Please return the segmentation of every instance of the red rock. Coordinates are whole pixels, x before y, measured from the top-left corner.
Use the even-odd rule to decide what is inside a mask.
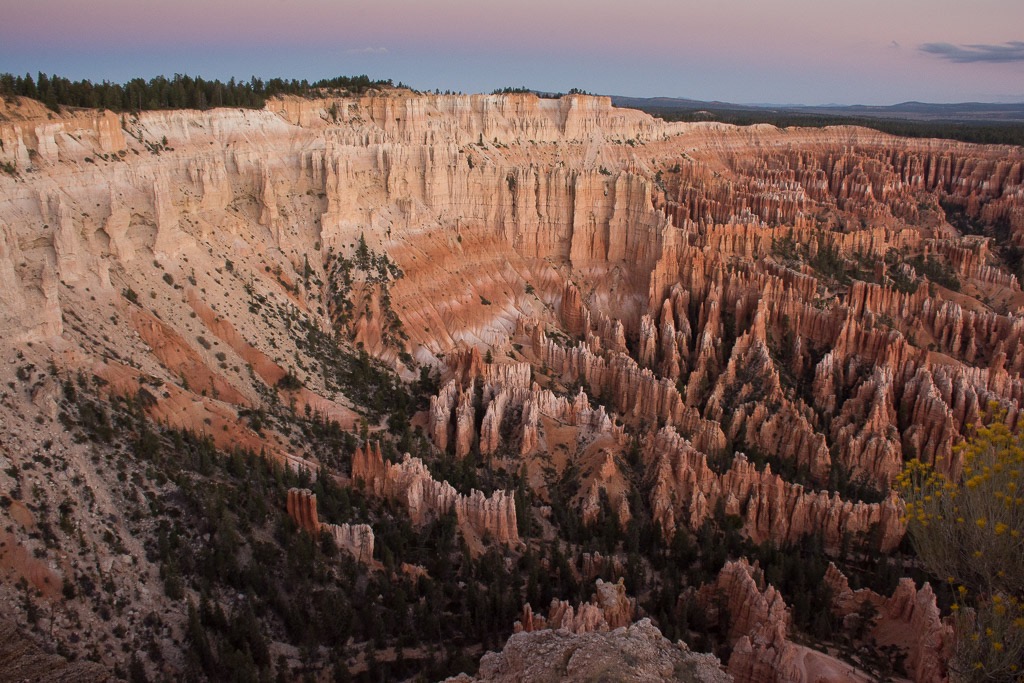
[[[401,463],[384,462],[379,446],[374,449],[369,446],[365,449],[359,448],[353,458],[352,478],[374,495],[398,501],[406,507],[414,524],[422,524],[433,518],[454,511],[460,526],[465,532],[472,532],[482,539],[489,538],[499,543],[516,544],[519,540],[514,497],[503,491],[496,491],[488,498],[474,488],[468,496],[460,494],[447,482],[439,482],[432,477],[422,461],[406,454]]]
[[[809,492],[799,485],[786,482],[767,467],[759,473],[743,454],[737,454],[729,470],[720,477],[707,466],[707,457],[668,427],[659,432],[648,448],[654,474],[651,502],[653,517],[670,536],[681,522],[695,532],[710,515],[719,500],[726,502],[726,512],[743,517],[743,530],[756,544],[770,539],[781,545],[793,544],[812,532],[821,534],[827,549],[839,549],[845,534],[866,537],[876,524],[879,529],[878,544],[882,552],[891,552],[899,543],[906,529],[900,519],[903,507],[895,493],[883,502],[872,504],[844,501],[823,491]]]
[[[868,636],[881,646],[895,646],[907,654],[907,672],[916,683],[942,683],[947,680],[949,662],[954,651],[954,630],[950,619],[941,619],[934,593],[927,582],[918,590],[910,578],[901,579],[892,596],[885,598],[867,589],[851,591],[846,577],[831,563],[824,579],[832,591],[832,610],[840,617],[853,618],[866,600],[875,606],[877,616],[868,631]]]
[[[573,633],[607,632],[633,623],[637,609],[637,599],[628,597],[622,579],[615,583],[607,583],[598,578],[595,585],[596,592],[591,598],[590,602],[582,603],[574,609],[568,602],[553,598],[546,617],[534,614],[530,605],[525,605],[520,620],[514,625],[514,633],[531,632],[546,629],[565,629]]]
[[[456,457],[461,458],[465,457],[471,452],[475,431],[475,411],[473,403],[473,395],[471,391],[464,391],[460,397],[456,410],[456,430],[455,453]]]
[[[438,395],[431,397],[430,402],[428,425],[428,433],[434,443],[442,452],[447,450],[452,413],[457,403],[460,391],[459,386],[454,380],[449,380]]]
[[[856,394],[844,403],[841,413],[832,422],[833,442],[839,445],[839,460],[853,479],[864,477],[884,490],[888,488],[903,466],[894,396],[892,371],[887,368],[877,368],[871,378],[863,383]]]
[[[571,283],[567,282],[563,290],[561,313],[561,318],[563,326],[573,335],[582,335],[585,329],[584,316],[584,309],[580,293],[576,286]]]
[[[314,535],[319,533],[320,525],[317,514],[316,497],[312,492],[306,489],[291,488],[288,492],[287,499],[287,512],[300,528]]]
[[[321,533],[329,534],[337,547],[353,555],[359,561],[369,565],[372,561],[375,537],[372,528],[368,524],[346,525],[319,523],[317,510],[316,495],[306,489],[291,488],[288,492],[287,501],[287,512],[300,528],[316,537]]]

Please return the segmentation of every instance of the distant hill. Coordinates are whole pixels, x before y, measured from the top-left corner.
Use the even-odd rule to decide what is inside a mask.
[[[1024,123],[1024,103],[1013,103],[1009,104],[972,102],[948,104],[925,103],[912,101],[886,106],[854,105],[747,105],[716,101],[704,101],[670,97],[639,98],[612,96],[613,105],[644,110],[699,110],[718,111],[722,110],[773,113],[808,114],[920,121],[947,122],[981,122]]]
[[[800,112],[873,117],[888,119],[903,119],[925,121],[990,122],[1024,122],[1024,103],[1003,104],[974,102],[950,104],[939,104],[915,102],[906,102],[889,106],[868,106],[864,105],[807,107],[794,108],[793,111]]]
[[[843,105],[806,106],[802,105],[749,105],[668,97],[642,98],[611,96],[614,106],[637,109],[670,121],[719,121],[736,125],[767,123],[781,127],[797,126],[816,127],[835,125],[857,125],[904,137],[952,139],[971,143],[1024,145],[1024,103],[1008,104],[983,103],[934,104],[915,102],[907,102],[891,106]]]

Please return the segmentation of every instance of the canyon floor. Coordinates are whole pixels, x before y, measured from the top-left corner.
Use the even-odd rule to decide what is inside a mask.
[[[276,98],[264,108],[128,113],[63,108],[59,113],[19,97],[0,102],[0,627],[0,679],[133,680],[599,680],[790,681],[945,680],[953,637],[948,586],[925,573],[905,538],[904,504],[891,486],[907,461],[918,458],[955,477],[963,466],[956,446],[993,418],[1017,428],[1024,395],[1024,150],[898,137],[854,127],[807,129],[662,121],[587,95],[544,100],[529,94],[448,96],[389,90],[356,97]]]

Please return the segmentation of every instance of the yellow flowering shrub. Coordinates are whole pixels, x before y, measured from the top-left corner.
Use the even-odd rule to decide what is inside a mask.
[[[955,585],[953,611],[957,625],[957,651],[951,666],[954,680],[1024,682],[1024,540],[1024,496],[1019,488],[1024,465],[1024,437],[1005,426],[1005,414],[990,405],[988,424],[977,427],[975,436],[959,446],[963,467],[958,476],[948,476],[929,464],[916,460],[909,461],[895,483],[905,499],[908,532],[919,556],[929,571]]]

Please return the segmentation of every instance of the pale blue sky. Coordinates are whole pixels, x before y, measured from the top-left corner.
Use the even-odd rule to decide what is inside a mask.
[[[607,94],[686,97],[737,102],[890,104],[902,101],[1024,101],[1024,0],[865,0],[855,3],[826,0],[720,0],[712,2],[657,0],[523,0],[502,4],[467,0],[0,0],[0,71],[41,71],[97,80],[184,72],[212,77],[282,76],[314,79],[332,75],[361,73],[400,80],[418,88],[479,92],[510,85],[562,91],[575,87]]]

